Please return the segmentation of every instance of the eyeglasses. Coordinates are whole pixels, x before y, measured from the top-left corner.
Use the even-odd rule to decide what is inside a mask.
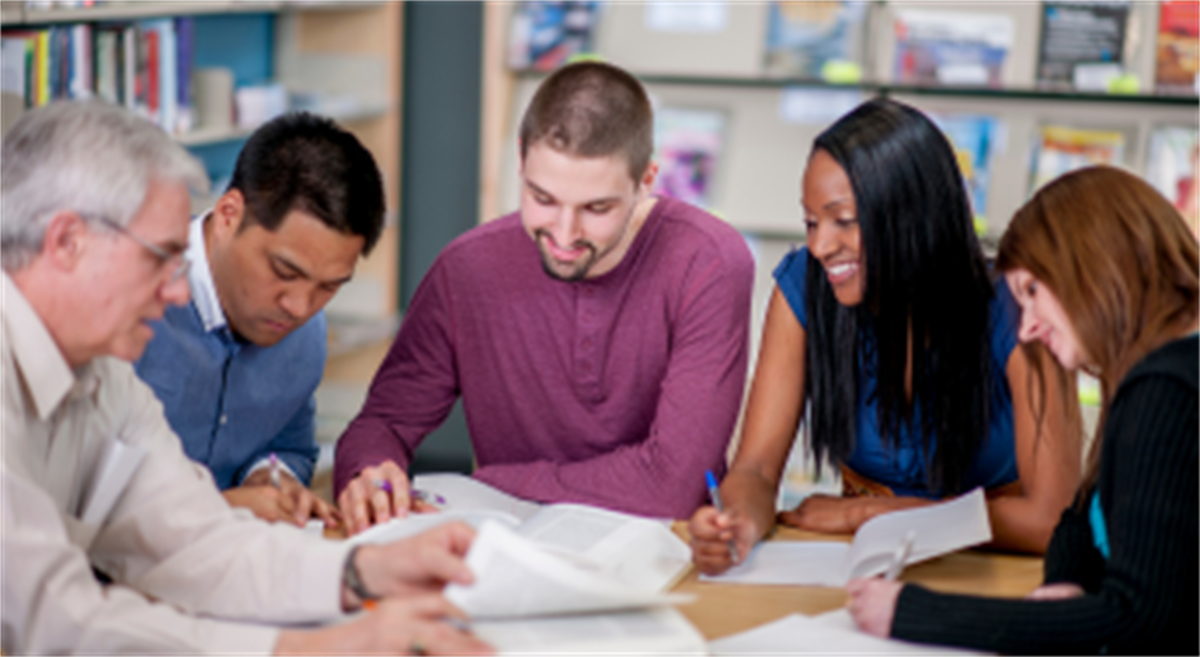
[[[127,228],[104,216],[92,214],[76,213],[84,219],[95,221],[112,230],[134,241],[154,255],[159,260],[160,266],[171,264],[174,266],[168,282],[173,283],[186,276],[190,268],[191,263],[185,254],[172,254],[161,247],[149,242]]]

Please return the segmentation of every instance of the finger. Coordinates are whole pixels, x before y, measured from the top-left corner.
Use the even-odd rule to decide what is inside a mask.
[[[349,524],[348,530],[353,534],[358,533],[369,527],[368,509],[364,494],[365,486],[361,478],[355,478],[343,492],[343,514]]]
[[[443,546],[432,546],[426,548],[421,561],[425,568],[425,576],[440,582],[451,582],[466,585],[471,584],[474,580],[474,575],[460,555],[447,549]]]
[[[299,526],[303,527],[312,514],[314,502],[317,498],[305,488],[298,488],[296,493],[294,518]]]
[[[412,503],[410,492],[409,480],[402,470],[392,464],[388,463],[393,467],[387,469],[388,473],[387,479],[390,483],[392,488],[392,502],[396,517],[406,517]]]
[[[391,500],[386,492],[377,488],[372,487],[372,489],[369,493],[368,506],[373,516],[373,522],[377,524],[385,522],[391,519],[392,515],[390,506]]]
[[[314,502],[313,513],[324,522],[326,527],[338,527],[339,521],[337,510],[322,499],[315,496],[313,498]]]
[[[719,513],[713,506],[706,506],[696,511],[689,523],[689,531],[693,537],[700,538],[711,538],[716,536],[720,528],[718,524]]]
[[[416,499],[414,496],[411,509],[415,513],[423,514],[430,513],[437,513],[441,512],[441,509],[435,505],[429,503],[422,500]]]
[[[444,544],[451,553],[462,557],[466,556],[475,537],[476,533],[472,527],[462,522],[455,521],[442,525],[439,529]]]

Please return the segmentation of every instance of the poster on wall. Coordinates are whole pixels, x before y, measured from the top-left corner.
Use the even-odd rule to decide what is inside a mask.
[[[1200,144],[1196,127],[1160,126],[1151,131],[1145,178],[1170,201],[1189,223],[1194,233],[1200,224]]]
[[[1075,90],[1107,92],[1109,82],[1123,73],[1123,58],[1130,8],[1130,2],[1058,2],[1044,2],[1042,9],[1041,37],[1038,52],[1037,83],[1040,88],[1066,91]]]
[[[1088,166],[1100,164],[1119,165],[1124,161],[1125,134],[1118,130],[1089,129],[1058,125],[1047,125],[1040,128],[1038,141],[1034,149],[1033,179],[1031,183],[1030,194],[1064,173]]]
[[[1015,26],[1011,16],[927,10],[899,10],[894,25],[896,40],[895,65],[895,80],[902,84],[953,86],[1001,87],[1003,83],[1003,67],[1014,40]]]
[[[710,210],[713,202],[714,177],[722,152],[726,118],[723,111],[712,109],[667,107],[656,110],[655,125],[656,159],[659,165],[659,171],[655,185],[655,192]]]
[[[511,26],[508,61],[511,68],[547,71],[557,68],[574,56],[590,52],[600,6],[596,1],[559,1],[555,2],[521,2],[514,11]]]
[[[931,118],[951,143],[965,183],[971,204],[977,230],[985,233],[987,225],[987,204],[992,158],[1001,126],[995,116],[985,115],[957,114],[932,114]]]
[[[1200,3],[1195,0],[1166,0],[1160,3],[1159,25],[1157,31],[1155,87],[1158,93],[1193,95],[1200,93]]]
[[[766,48],[764,66],[768,76],[819,79],[831,82],[857,82],[861,77],[861,64],[864,58],[866,2],[821,0],[817,1],[793,1],[773,2],[769,4]],[[839,73],[857,70],[857,79],[841,79],[847,75],[854,77],[854,73]]]

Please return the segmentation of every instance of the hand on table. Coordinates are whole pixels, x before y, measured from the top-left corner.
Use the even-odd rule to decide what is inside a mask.
[[[440,594],[429,592],[378,601],[374,609],[352,622],[316,630],[284,630],[280,635],[274,651],[276,655],[299,654],[353,654],[382,653],[428,655],[487,655],[495,651],[488,645],[446,619],[466,620],[464,614]]]
[[[472,528],[461,522],[449,522],[403,540],[381,545],[363,545],[355,555],[357,568],[363,584],[369,593],[382,598],[439,591],[448,583],[468,585],[474,581],[474,577],[464,560],[475,534]],[[355,600],[351,599],[345,606],[353,609]]]
[[[437,511],[437,507],[416,499],[412,495],[408,475],[390,459],[376,466],[366,467],[353,479],[346,486],[338,497],[338,506],[346,522],[348,535],[356,534],[372,526],[395,518],[404,517],[410,512],[420,513]]]
[[[336,527],[339,523],[339,515],[336,509],[327,503],[287,473],[280,472],[280,487],[276,488],[269,483],[269,473],[265,468],[256,471],[247,477],[240,486],[223,491],[223,496],[231,506],[249,509],[256,516],[269,522],[285,521],[303,528],[311,517],[318,517],[329,527]]]
[[[712,506],[704,506],[697,510],[689,521],[688,526],[691,542],[693,562],[702,573],[710,575],[720,574],[735,564],[730,548],[730,541],[733,541],[739,558],[744,560],[757,541],[760,532],[750,517],[742,513],[736,507],[720,513]]]
[[[1066,582],[1059,582],[1057,583],[1047,584],[1040,586],[1026,596],[1026,599],[1048,601],[1068,599],[1085,595],[1084,589],[1077,584]]]
[[[778,514],[778,522],[800,529],[822,533],[843,534],[853,534],[864,523],[874,517],[885,513],[928,505],[931,501],[913,497],[884,497],[868,496],[848,497],[832,496],[824,494],[813,494],[806,497],[793,511],[785,511]]]
[[[807,497],[793,510],[780,512],[778,516],[779,522],[799,529],[817,532],[839,534],[853,533],[863,521],[858,510],[865,498],[852,497],[848,498],[819,494],[812,494]]]
[[[886,639],[890,635],[898,598],[903,585],[899,582],[875,578],[866,579],[860,578],[849,581],[846,586],[846,590],[850,597],[848,607],[851,615],[860,628],[866,632]]]

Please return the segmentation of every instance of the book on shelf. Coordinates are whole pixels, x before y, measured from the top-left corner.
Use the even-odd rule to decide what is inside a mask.
[[[1195,0],[1163,0],[1159,5],[1159,20],[1157,32],[1156,51],[1155,89],[1159,93],[1190,95],[1200,94],[1200,4]]]
[[[2,34],[4,46],[0,52],[5,70],[23,82],[11,85],[10,93],[20,94],[20,109],[42,106],[55,100],[97,98],[122,105],[145,116],[173,134],[183,134],[192,128],[190,85],[193,39],[193,19],[189,17],[155,19],[130,23],[85,23],[58,25],[35,29],[5,30]]]
[[[699,207],[710,208],[713,202],[714,178],[723,147],[725,124],[725,114],[719,110],[698,108],[666,107],[655,112],[656,160],[660,166],[655,185],[655,193],[678,199]]]
[[[1033,151],[1031,194],[1044,185],[1065,173],[1088,166],[1100,164],[1116,165],[1122,163],[1124,158],[1125,134],[1118,130],[1080,128],[1060,125],[1046,125],[1041,127]]]
[[[1200,222],[1200,208],[1198,204],[1200,181],[1200,144],[1197,127],[1173,126],[1158,126],[1151,131],[1146,169],[1146,179],[1175,206],[1195,232]]]
[[[1037,87],[1049,90],[1107,92],[1111,81],[1124,73],[1123,60],[1130,14],[1130,2],[1096,2],[1057,1],[1042,3],[1041,33],[1038,50]]]
[[[851,0],[822,0],[818,1],[776,1],[769,4],[764,68],[767,76],[820,79],[832,82],[855,82],[859,80],[842,80],[837,71],[857,68],[861,78],[861,66],[864,59],[865,27],[868,3]]]
[[[593,1],[570,0],[566,1],[528,1],[519,3],[514,12],[510,28],[509,53],[509,66],[516,69],[553,70],[566,62],[573,56],[591,51],[594,29],[598,18],[599,2]]]
[[[1000,126],[996,117],[987,115],[930,113],[931,118],[951,143],[966,186],[977,228],[986,228],[987,197],[990,184],[991,161]]]
[[[894,26],[896,41],[894,76],[897,83],[932,86],[973,86],[999,88],[1003,85],[1003,68],[1014,41],[1015,27],[1012,17],[1002,14],[984,14],[920,9],[901,9],[896,11]]]

